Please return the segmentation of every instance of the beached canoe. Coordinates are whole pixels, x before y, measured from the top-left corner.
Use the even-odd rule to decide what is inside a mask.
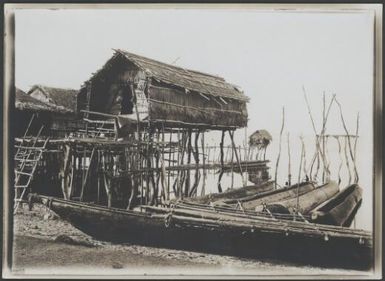
[[[293,198],[297,195],[297,191],[301,195],[315,189],[317,187],[311,182],[303,182],[298,185],[296,184],[288,187],[277,189],[249,196],[236,200],[223,199],[225,200],[215,202],[216,205],[231,207],[235,208],[240,203],[243,210],[254,211],[257,206],[261,206],[264,204],[281,201]]]
[[[356,184],[354,184],[347,187],[325,202],[314,209],[310,212],[312,221],[318,223],[343,226],[349,227],[357,212],[361,204],[362,200],[362,188]]]
[[[265,192],[270,191],[274,189],[274,181],[268,181],[263,183],[256,185],[247,186],[238,188],[230,189],[224,192],[220,193],[213,193],[203,196],[185,198],[185,200],[201,204],[208,204],[223,200],[236,200],[244,197],[251,196]]]
[[[333,196],[339,192],[339,188],[336,182],[332,181],[320,186],[315,189],[305,193],[301,195],[295,196],[287,200],[270,203],[265,206],[271,213],[285,213],[292,214],[298,211],[302,214],[307,214],[313,209],[329,199]],[[256,211],[262,211],[263,207],[261,206],[256,208]]]
[[[197,212],[185,211],[173,212],[173,208],[144,207],[142,211],[135,211],[112,208],[33,194],[29,194],[30,206],[35,202],[44,204],[61,217],[83,232],[97,239],[118,242],[128,242],[142,245],[180,249],[248,257],[266,258],[337,267],[360,268],[367,268],[371,265],[372,257],[372,234],[366,231],[295,221],[283,221],[261,216],[239,217],[235,215],[209,214],[201,210],[201,216]]]

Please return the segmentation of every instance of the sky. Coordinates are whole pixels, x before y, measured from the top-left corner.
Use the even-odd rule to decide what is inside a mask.
[[[310,104],[318,132],[321,128],[322,116],[322,96],[325,92],[327,103],[335,93],[342,107],[348,130],[353,134],[356,129],[356,118],[359,111],[359,138],[357,149],[360,184],[364,190],[362,207],[357,217],[357,224],[364,229],[371,229],[372,205],[372,152],[373,48],[373,15],[362,11],[329,12],[303,11],[283,11],[247,9],[167,9],[75,10],[17,10],[15,22],[15,85],[25,91],[35,84],[77,89],[113,55],[113,49],[122,49],[164,62],[224,77],[229,82],[240,86],[250,100],[248,107],[249,122],[246,130],[240,129],[235,138],[240,144],[246,136],[258,129],[267,129],[274,138],[267,155],[270,160],[273,174],[278,151],[283,106],[285,110],[285,127],[282,142],[282,153],[279,168],[280,177],[284,182],[288,164],[287,135],[289,131],[292,159],[292,171],[298,171],[301,146],[299,137],[303,135],[306,141],[307,164],[314,151],[314,134],[304,98],[304,88]],[[326,133],[344,134],[338,108],[334,105],[331,111]],[[338,155],[337,143],[330,140],[329,158],[338,166],[340,159]],[[214,133],[210,140],[214,142],[218,139]]]

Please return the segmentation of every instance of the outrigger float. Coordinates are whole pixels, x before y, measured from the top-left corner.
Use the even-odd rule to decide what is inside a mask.
[[[371,264],[373,247],[371,232],[349,228],[362,200],[357,174],[355,182],[340,192],[338,183],[326,179],[320,186],[310,177],[292,184],[290,172],[288,183],[283,187],[269,177],[269,160],[265,159],[266,149],[273,137],[265,130],[257,130],[241,147],[235,144],[235,130],[247,127],[247,97],[237,86],[227,83],[223,78],[166,64],[117,49],[112,58],[84,84],[76,96],[76,103],[72,109],[64,110],[60,104],[47,106],[31,97],[52,96],[52,100],[74,100],[74,92],[38,86],[29,94],[19,92],[16,96],[16,108],[20,121],[32,116],[24,135],[18,134],[15,140],[15,214],[20,203],[43,204],[82,231],[97,239],[243,256],[298,261],[309,264],[358,268],[368,268]],[[317,155],[312,160],[325,160],[317,134]],[[205,135],[220,132],[213,137],[209,146]],[[210,175],[217,183],[206,184]],[[226,184],[221,180],[227,176]],[[347,133],[345,140],[351,140]],[[243,182],[238,188],[236,182]],[[324,137],[324,127],[320,135]]]

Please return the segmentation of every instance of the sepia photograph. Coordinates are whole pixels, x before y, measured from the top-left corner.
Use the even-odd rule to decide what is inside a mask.
[[[309,278],[370,279],[381,278],[382,236],[382,5],[378,4],[193,4],[6,4],[4,8],[4,32],[3,153],[3,278],[239,278],[246,279]]]

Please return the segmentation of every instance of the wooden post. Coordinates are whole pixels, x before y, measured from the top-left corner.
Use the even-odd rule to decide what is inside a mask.
[[[192,144],[191,145],[192,132],[190,128],[188,131],[188,136],[187,153],[187,164],[190,164],[191,162]],[[187,172],[186,177],[185,187],[184,196],[188,197],[189,196],[190,186],[190,179],[191,173],[189,168],[186,172]]]
[[[83,201],[84,197],[84,192],[85,188],[87,185],[90,172],[91,171],[92,173],[93,166],[95,155],[95,146],[92,150],[91,157],[90,155],[90,160],[88,168],[86,172],[85,177],[82,184],[80,197],[80,201]]]
[[[351,177],[352,179],[350,168],[348,156],[347,149],[347,137],[345,137],[344,140],[345,140],[344,147],[345,156],[346,164],[349,176],[348,186],[349,185],[351,184]]]
[[[169,146],[169,159],[168,166],[174,165],[174,154],[176,153],[171,153],[172,149],[172,131],[170,131]],[[169,171],[167,175],[166,199],[167,201],[170,200],[170,178],[171,172]],[[172,162],[169,161],[173,160],[172,161]]]
[[[104,183],[107,195],[107,206],[110,208],[112,205],[112,200],[111,187],[110,182],[111,184],[111,180],[107,180],[106,175],[107,174],[103,173]]]
[[[317,149],[319,152],[321,156],[323,163],[323,167],[326,172],[326,173],[330,174],[330,172],[327,167],[326,162],[326,161],[323,150],[321,147],[320,140],[320,138],[316,138],[316,141]],[[314,121],[311,111],[310,107],[306,94],[305,88],[303,87],[304,96],[306,103],[308,111],[311,121],[313,130],[316,135],[317,135],[317,132]],[[326,126],[327,117],[330,110],[332,104],[335,99],[335,97],[334,95],[329,106],[328,112],[325,118],[323,118],[323,126],[322,131],[320,135],[320,137],[324,135]]]
[[[71,171],[71,180],[68,195],[68,199],[70,200],[72,196],[74,182],[75,180],[74,178],[76,174],[75,172],[76,166],[76,160],[75,156],[73,152],[73,148],[72,148]]]
[[[340,158],[340,162],[338,170],[338,185],[340,185],[341,181],[341,175],[340,175],[343,163],[343,159],[341,147],[340,140],[338,136],[336,136],[335,139],[337,140],[338,146],[338,151]]]
[[[205,134],[203,130],[201,140],[202,151],[203,159],[202,158],[203,166],[203,180],[201,192],[201,196],[204,196],[205,194],[206,176],[207,176],[206,172],[206,168],[205,166],[206,162],[205,147],[205,143],[204,136]]]
[[[290,144],[290,136],[288,131],[287,135],[287,139],[288,151],[288,186],[291,186],[291,161]]]
[[[195,135],[195,151],[193,151],[195,163],[196,165],[194,179],[194,183],[190,192],[190,197],[196,195],[198,186],[199,184],[200,177],[199,164],[199,152],[198,141],[200,132],[198,130]]]
[[[296,217],[296,216],[299,212],[299,188],[301,180],[301,173],[303,157],[304,147],[303,143],[302,141],[301,152],[301,156],[299,170],[298,178],[297,183],[297,187],[296,204],[296,210],[294,218],[295,221]]]
[[[359,118],[360,120],[359,111],[357,114],[356,129],[354,145],[354,155],[353,160],[355,167],[356,165],[356,160],[357,144],[358,137],[359,125]],[[358,183],[359,179],[359,175],[358,174],[357,169],[355,169],[356,174],[355,175],[355,183]],[[355,223],[355,220],[354,221]]]
[[[322,138],[322,150],[324,157],[325,164],[323,164],[327,166],[325,152],[325,139],[324,134],[321,134]],[[325,113],[325,93],[323,93],[323,124],[325,123],[325,118],[326,120]],[[324,168],[322,175],[322,182],[325,183],[325,170]]]
[[[243,180],[243,173],[242,168],[239,157],[238,156],[237,150],[235,145],[233,137],[234,131],[229,131],[229,134],[231,139],[232,145],[234,149],[235,156],[240,170],[240,173]],[[243,186],[246,186],[245,180],[243,183]]]
[[[97,152],[97,164],[96,168],[97,184],[97,202],[99,205],[100,201],[100,174],[101,170],[100,172],[101,154],[99,149]]]
[[[276,162],[275,171],[275,175],[274,179],[275,183],[275,189],[277,189],[277,177],[279,161],[280,159],[281,149],[282,135],[284,127],[285,117],[284,106],[282,109],[282,124],[280,132],[279,143],[279,149],[277,158]]]
[[[302,144],[303,156],[303,171],[306,177],[308,175],[306,165],[306,150],[305,143],[303,137],[304,136],[300,136],[301,144]]]
[[[231,151],[231,189],[233,189],[234,185],[234,150],[232,146]]]
[[[72,158],[72,150],[71,148],[68,144],[63,146],[64,150],[64,162],[60,174],[62,178],[62,191],[64,199],[69,199],[69,183],[68,181],[70,166]]]
[[[224,172],[224,168],[223,151],[224,140],[225,132],[227,131],[223,130],[222,129],[222,133],[220,145],[220,156],[221,170],[218,179],[218,192],[221,193],[222,191],[221,180]]]

